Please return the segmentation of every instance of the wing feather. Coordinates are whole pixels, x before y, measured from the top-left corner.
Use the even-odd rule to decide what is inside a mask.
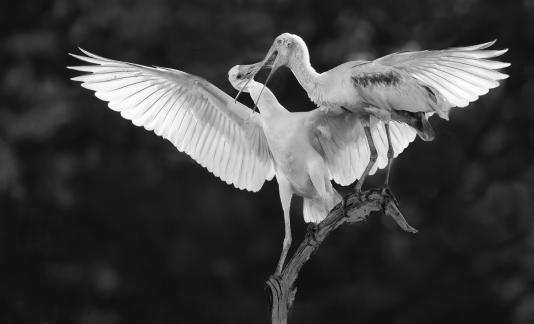
[[[347,113],[332,113],[323,108],[319,108],[311,112],[311,132],[316,137],[318,144],[316,151],[323,156],[330,173],[332,180],[341,185],[349,185],[360,178],[370,159],[370,149],[360,120],[355,114]],[[370,175],[387,166],[388,159],[387,154],[388,149],[387,138],[384,122],[372,116],[370,125],[373,138],[378,155],[377,161],[371,171]],[[394,157],[398,156],[416,138],[416,130],[401,122],[390,121],[390,128]]]
[[[238,188],[253,191],[259,190],[265,181],[273,178],[275,172],[272,159],[261,123],[261,116],[239,103],[235,103],[231,97],[205,80],[178,70],[156,67],[151,67],[104,58],[80,49],[84,55],[70,54],[75,58],[91,65],[72,66],[67,68],[86,73],[71,79],[82,83],[82,87],[94,91],[96,97],[107,102],[110,109],[120,112],[121,116],[131,121],[134,125],[143,127],[170,141],[178,150],[183,151],[224,181]]]
[[[361,88],[363,97],[377,107],[411,111],[436,112],[443,118],[448,118],[449,110],[453,107],[464,107],[499,85],[499,81],[508,78],[508,75],[497,70],[508,67],[510,63],[497,61],[493,59],[506,53],[508,49],[498,50],[487,49],[496,42],[492,41],[483,44],[445,49],[398,53],[394,53],[380,58],[366,64],[362,64],[353,68],[352,78],[368,81],[357,85]],[[438,94],[438,100],[432,100]],[[395,77],[392,83],[391,76]]]
[[[205,158],[208,151],[209,144],[210,144],[208,140],[212,135],[213,129],[213,127],[203,127],[201,135],[199,139],[199,147],[197,152],[197,156],[198,156],[200,161],[207,161],[207,165],[209,165],[213,161]],[[210,110],[206,103],[205,110],[205,115],[204,117],[208,120],[213,120],[213,110]]]

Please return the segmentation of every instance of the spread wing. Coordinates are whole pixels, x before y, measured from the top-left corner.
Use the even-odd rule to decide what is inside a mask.
[[[363,98],[376,106],[411,111],[436,112],[443,118],[447,118],[451,107],[464,107],[500,84],[499,80],[505,79],[509,76],[497,70],[510,66],[508,63],[491,60],[505,53],[508,49],[500,50],[491,50],[487,49],[496,41],[486,43],[472,46],[451,48],[443,50],[436,50],[396,53],[385,56],[368,63],[356,66],[351,75],[353,83],[360,91]]]
[[[331,177],[335,182],[341,185],[349,185],[360,178],[370,159],[370,149],[361,123],[356,114],[346,113],[333,113],[324,108],[319,108],[313,111],[313,116],[315,120],[313,124],[314,146],[323,157],[329,169]],[[378,152],[378,158],[370,174],[374,174],[377,170],[387,167],[387,155],[388,147],[386,131],[383,121],[371,116],[371,133]],[[390,121],[390,132],[395,158],[416,138],[416,131],[407,124]]]
[[[154,132],[173,143],[178,150],[186,153],[211,172],[227,183],[241,189],[258,191],[266,180],[270,180],[275,175],[271,154],[261,124],[261,116],[254,113],[244,105],[237,103],[228,95],[204,79],[177,70],[158,67],[150,67],[104,58],[82,50],[86,56],[70,54],[75,58],[92,64],[88,65],[68,67],[75,70],[90,73],[71,79],[83,82],[82,86],[95,92],[96,97],[108,102],[109,108],[120,112],[122,117],[131,120],[133,124]]]

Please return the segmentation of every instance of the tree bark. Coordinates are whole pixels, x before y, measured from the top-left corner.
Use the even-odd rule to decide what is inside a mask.
[[[389,189],[373,189],[348,196],[346,200],[346,212],[344,213],[341,204],[339,204],[331,210],[325,219],[318,224],[310,224],[304,239],[284,267],[280,275],[272,275],[267,282],[270,291],[272,320],[272,324],[286,324],[289,312],[292,306],[296,293],[296,288],[294,284],[302,267],[331,232],[340,226],[345,223],[355,223],[364,220],[374,211],[381,211],[386,215],[392,217],[397,224],[405,231],[412,233],[416,233],[418,231],[408,224],[399,209],[397,201]]]

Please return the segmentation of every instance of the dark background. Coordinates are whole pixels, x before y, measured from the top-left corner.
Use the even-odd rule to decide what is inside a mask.
[[[268,182],[259,193],[243,192],[225,184],[161,138],[133,126],[69,78],[78,75],[64,67],[79,63],[67,55],[79,46],[108,57],[144,64],[174,67],[203,77],[235,96],[225,77],[230,66],[260,60],[275,36],[285,31],[300,34],[308,43],[313,64],[320,72],[352,58],[372,58],[403,49],[435,49],[480,43],[499,38],[496,48],[511,48],[502,59],[511,63],[509,79],[467,108],[454,110],[450,122],[432,118],[438,136],[434,142],[415,141],[395,162],[391,183],[409,222],[421,231],[416,236],[402,232],[391,220],[375,214],[369,221],[338,230],[303,269],[290,323],[534,323],[534,107],[534,1],[431,0],[415,2],[375,0],[329,1],[121,1],[58,0],[54,1],[1,1],[0,11],[0,323],[78,323],[82,324],[153,323],[268,323],[270,318],[265,280],[273,272],[282,243],[283,223],[276,181]],[[271,81],[271,88],[291,111],[307,110],[313,107],[289,71],[283,69]],[[304,233],[300,199],[294,199],[292,211],[294,239],[298,244]],[[370,187],[382,184],[383,172],[368,180]]]

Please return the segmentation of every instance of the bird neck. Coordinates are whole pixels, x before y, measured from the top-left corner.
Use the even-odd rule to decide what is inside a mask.
[[[265,117],[269,117],[281,112],[287,112],[287,110],[280,104],[275,96],[268,87],[266,87],[261,83],[252,80],[248,86],[249,93],[253,101],[256,102],[258,108],[261,114]]]
[[[300,84],[305,90],[308,94],[311,99],[315,102],[316,93],[319,85],[319,81],[320,75],[312,66],[310,62],[309,53],[307,47],[304,45],[300,45],[295,51],[288,62],[288,66],[291,70]]]

